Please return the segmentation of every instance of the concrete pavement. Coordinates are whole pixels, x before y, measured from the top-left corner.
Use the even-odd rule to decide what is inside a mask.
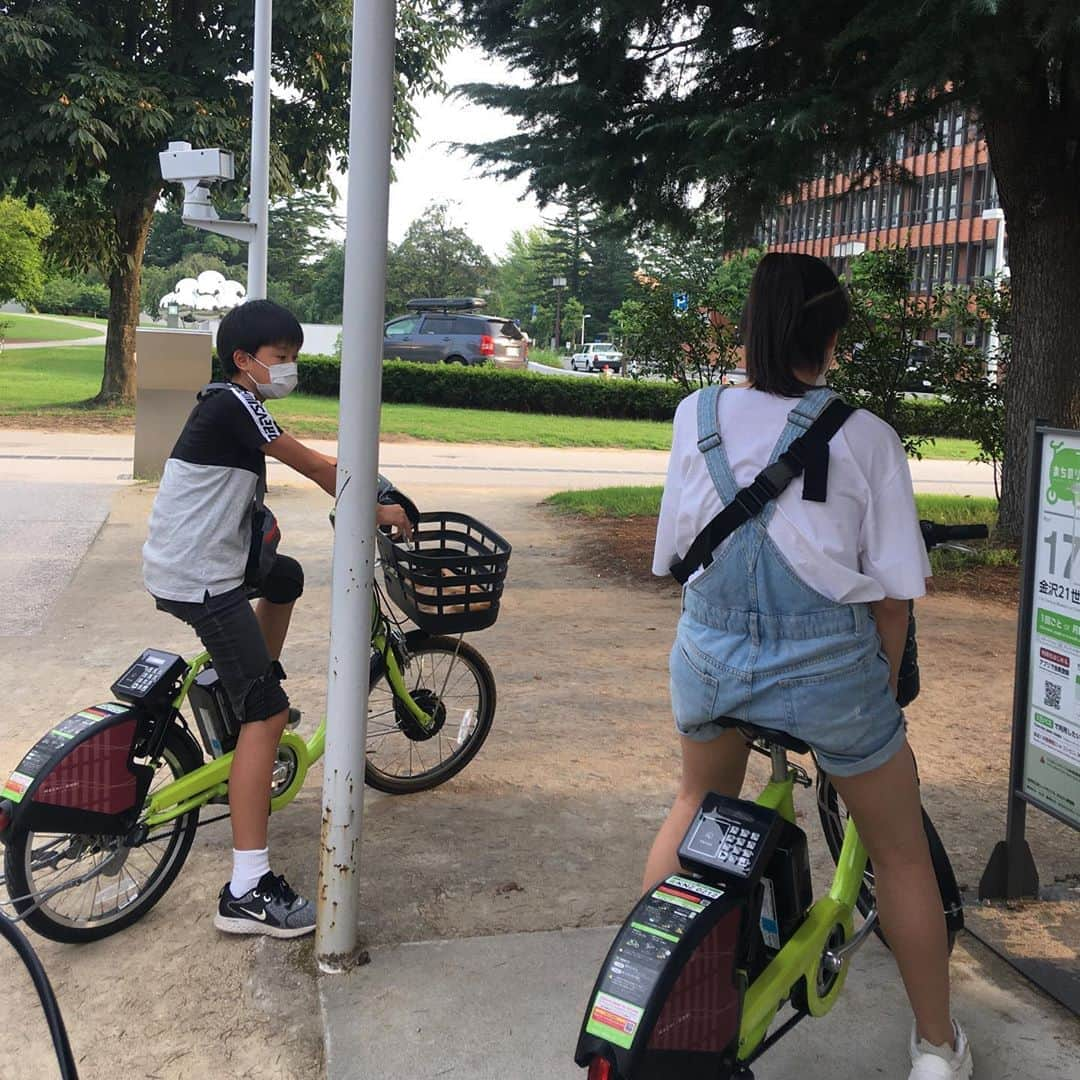
[[[373,950],[371,964],[344,976],[322,976],[319,989],[326,1033],[327,1080],[583,1080],[585,1074],[573,1062],[574,1049],[588,995],[616,928],[603,927],[447,941],[410,943]],[[857,954],[838,1005],[824,1019],[806,1019],[752,1066],[756,1080],[869,1080],[903,1080],[906,1076],[910,1014],[891,955],[875,938]],[[953,955],[954,1009],[972,1042],[977,1080],[1079,1080],[1076,1019],[1048,1001],[988,952],[966,937]]]
[[[51,319],[47,316],[27,313],[19,313],[21,318],[39,319],[45,322],[61,322],[65,324],[88,328],[95,331],[93,336],[69,340],[54,340],[35,342],[25,342],[6,344],[5,350],[44,348],[55,347],[65,347],[91,345],[104,345],[106,340],[105,329],[98,323],[66,318],[62,319]]]
[[[508,513],[519,560],[506,618],[484,636],[482,651],[498,664],[501,719],[484,753],[455,784],[412,800],[368,796],[365,823],[363,935],[377,943],[390,933],[454,939],[376,946],[370,965],[320,982],[329,1077],[356,1080],[443,1077],[566,1080],[580,1075],[571,1060],[581,1011],[612,930],[589,922],[610,923],[631,901],[611,911],[610,894],[637,870],[610,862],[612,846],[640,850],[655,827],[671,765],[666,748],[648,749],[634,725],[660,710],[631,684],[651,646],[611,653],[630,612],[598,619],[601,602],[574,567],[558,568],[561,538],[531,507],[548,490],[618,482],[620,462],[662,480],[664,454],[391,443],[383,446],[383,467],[425,504],[468,498],[478,516],[498,523]],[[259,1019],[259,1001],[268,991],[235,942],[217,943],[205,923],[229,846],[226,826],[202,829],[182,881],[148,918],[121,937],[77,953],[44,942],[42,953],[75,1022],[73,1040],[89,1057],[87,1075],[151,1067],[171,1080],[223,1069],[230,1074],[298,1078],[298,1062],[313,1060],[305,1042],[284,1062],[272,1060],[281,1046],[282,1010],[312,1010],[304,985]],[[153,491],[127,482],[131,436],[52,436],[0,431],[0,476],[29,490],[23,513],[59,511],[67,486],[106,487],[115,495],[111,517],[67,590],[64,571],[55,573],[59,598],[43,632],[11,642],[4,693],[9,712],[0,739],[5,764],[14,764],[43,720],[95,700],[126,660],[148,642],[179,649],[191,646],[185,627],[156,613],[138,589],[138,552]],[[957,1011],[974,1039],[980,1080],[1079,1080],[1076,1023],[972,942],[964,940],[955,957]],[[887,954],[873,942],[857,957],[845,1000],[827,1019],[803,1024],[754,1068],[758,1079],[861,1080],[874,1076],[903,1078],[907,1020],[898,978]],[[290,688],[315,716],[325,678],[325,610],[328,602],[326,498],[300,482],[279,488],[274,505],[289,524],[288,546],[309,570],[305,614],[290,634]],[[319,807],[315,777],[290,813],[273,822],[275,852],[290,879],[310,878]],[[180,980],[185,992],[161,997],[146,1046],[124,1039],[128,1016],[146,1009],[143,956],[156,955],[154,978]],[[670,614],[668,599],[636,596],[634,617],[654,632]],[[15,1032],[28,1028],[29,996],[16,994],[10,1003]],[[594,701],[564,664],[567,650],[578,658]],[[291,971],[307,970],[306,954],[276,952]],[[538,572],[547,559],[556,562],[556,583]],[[617,671],[617,689],[601,678],[606,663]],[[662,676],[650,671],[648,680],[662,697]],[[585,649],[593,638],[604,643],[607,655]],[[545,757],[560,743],[572,757]],[[76,1008],[78,1000],[95,1000],[94,1013]],[[552,931],[572,920],[586,928]],[[254,983],[250,1002],[238,989]],[[628,693],[634,708],[617,708]],[[513,656],[529,657],[516,671]]]
[[[585,488],[619,484],[662,484],[666,473],[667,452],[602,448],[570,449],[488,444],[451,444],[429,441],[401,442],[388,440],[380,446],[380,467],[402,487],[409,482],[437,483],[441,475],[458,483],[533,489],[545,493],[566,488]],[[83,470],[76,462],[131,463],[132,434],[108,434],[33,432],[0,429],[0,470],[6,475],[10,469],[51,458],[71,463],[64,468]],[[992,467],[978,463],[924,459],[910,462],[916,490],[935,493],[994,496]],[[308,439],[308,443],[326,453],[336,453],[336,442]],[[276,470],[289,471],[271,462],[271,482]]]

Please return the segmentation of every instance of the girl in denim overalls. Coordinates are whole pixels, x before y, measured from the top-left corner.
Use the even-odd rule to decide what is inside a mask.
[[[947,939],[943,911],[922,822],[914,763],[894,690],[907,627],[907,600],[922,595],[929,569],[919,533],[906,458],[894,431],[867,413],[856,411],[831,442],[826,502],[805,502],[800,478],[722,544],[708,567],[688,581],[670,665],[672,701],[684,764],[679,794],[653,846],[645,873],[645,888],[678,868],[676,849],[706,791],[739,796],[749,755],[745,740],[723,717],[784,730],[810,744],[855,819],[874,866],[879,914],[916,1016],[911,1038],[912,1080],[968,1080],[972,1067],[967,1039],[950,1017]],[[654,572],[664,574],[717,512],[810,426],[834,395],[822,384],[849,309],[846,294],[830,268],[811,256],[775,253],[764,256],[753,280],[743,323],[749,388],[706,388],[684,401],[676,415],[672,454],[659,524]]]

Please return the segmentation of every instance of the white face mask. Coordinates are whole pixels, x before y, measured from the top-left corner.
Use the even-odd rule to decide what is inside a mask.
[[[277,399],[286,397],[296,388],[298,380],[298,368],[296,362],[289,362],[272,365],[266,365],[253,356],[251,358],[268,372],[270,379],[269,383],[257,383],[257,390],[262,397]]]

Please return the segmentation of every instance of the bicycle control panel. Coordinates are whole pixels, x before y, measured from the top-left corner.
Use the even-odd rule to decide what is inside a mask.
[[[776,813],[751,803],[709,793],[702,802],[677,852],[683,865],[704,875],[707,880],[715,877],[717,871],[743,879],[754,877],[771,851],[779,823]]]
[[[187,669],[186,663],[180,655],[154,649],[146,649],[140,656],[120,677],[111,687],[111,691],[118,699],[131,703],[147,701],[151,702],[171,697],[173,687]]]

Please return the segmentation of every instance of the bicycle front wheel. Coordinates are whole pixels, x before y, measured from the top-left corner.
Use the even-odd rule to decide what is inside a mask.
[[[950,861],[937,831],[924,808],[922,814],[933,865],[941,894],[946,920],[949,954],[953,949],[958,931],[963,925],[961,896]],[[847,809],[828,776],[823,773],[818,773],[818,808],[825,839],[834,863],[839,859],[848,817]],[[873,865],[868,858],[863,880],[856,903],[864,919],[877,908]],[[873,931],[886,947],[890,946],[878,921]]]
[[[127,846],[119,836],[41,832],[23,828],[16,830],[4,849],[6,884],[13,906],[31,928],[46,938],[65,943],[84,943],[101,939],[126,928],[146,914],[165,893],[186,860],[198,825],[199,810],[193,810],[155,829],[137,846]],[[170,728],[147,795],[202,765],[202,753],[189,735],[175,723]]]
[[[373,658],[373,674],[369,697],[366,743],[366,782],[373,788],[391,794],[413,793],[436,787],[460,772],[474,757],[489,734],[496,706],[496,687],[490,668],[480,653],[466,642],[451,637],[429,637],[417,631],[406,638],[407,655],[401,665],[404,685],[414,701],[435,720],[431,731],[422,727],[392,690],[380,657]]]

